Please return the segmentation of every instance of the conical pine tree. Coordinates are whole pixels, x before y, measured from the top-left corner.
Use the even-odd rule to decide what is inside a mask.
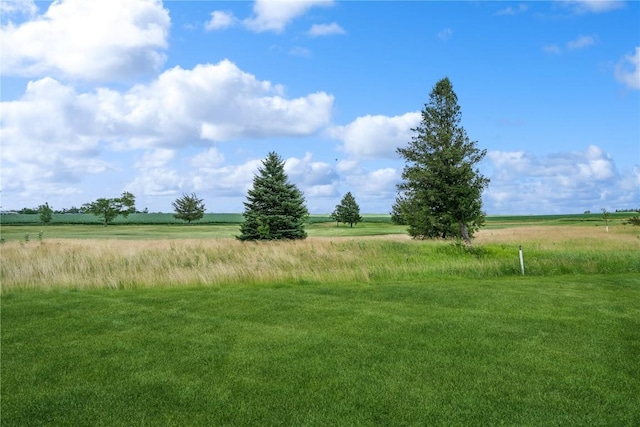
[[[302,192],[295,185],[288,182],[288,177],[284,170],[284,162],[276,152],[270,152],[253,180],[253,188],[248,191],[244,214],[244,221],[241,225],[240,230],[241,234],[235,237],[240,240],[269,240],[292,239],[303,239],[307,237],[304,225],[308,216],[308,212]]]
[[[331,219],[332,218],[339,223],[348,223],[352,228],[354,224],[362,221],[362,217],[360,215],[360,208],[351,192],[347,192],[338,206],[337,204],[334,211],[331,215]]]
[[[435,85],[430,95],[430,99],[422,112],[422,120],[419,126],[413,130],[416,134],[405,148],[400,148],[396,151],[405,159],[406,164],[402,174],[403,181],[398,185],[399,193],[392,211],[393,219],[409,226],[409,234],[414,237],[459,237],[470,245],[474,232],[483,224],[484,218],[481,196],[490,181],[477,170],[478,163],[486,156],[486,150],[479,149],[476,142],[470,140],[461,124],[461,110],[449,78],[444,78]]]

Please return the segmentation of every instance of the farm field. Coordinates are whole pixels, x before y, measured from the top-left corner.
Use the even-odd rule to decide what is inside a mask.
[[[601,214],[590,214],[583,214],[510,216],[487,216],[486,221],[486,227],[508,227],[528,225],[567,225],[604,224]],[[113,221],[113,225],[187,225],[184,221],[175,219],[172,213],[133,213],[126,218],[118,217]],[[101,220],[96,216],[89,214],[56,213],[52,215],[51,225],[102,225]],[[202,219],[195,221],[192,225],[211,224],[237,224],[243,221],[243,216],[239,213],[205,213]],[[0,219],[0,225],[31,225],[44,226],[41,222],[38,214],[1,214]],[[366,213],[362,214],[364,223],[391,223],[391,218],[389,214],[375,214]],[[308,220],[310,224],[333,222],[329,214],[311,214]],[[632,212],[610,213],[610,220],[620,222],[636,214]]]
[[[561,219],[547,220],[558,224],[496,224],[479,232],[471,251],[450,242],[408,240],[402,229],[387,223],[362,223],[352,229],[332,223],[310,224],[308,240],[297,242],[241,243],[232,238],[238,225],[148,226],[138,225],[90,226],[50,225],[41,242],[28,225],[2,226],[0,279],[2,284],[1,325],[1,425],[638,425],[640,419],[640,229],[610,221],[610,231],[592,223],[562,225]],[[523,246],[526,274],[520,275],[518,247]]]
[[[60,238],[85,239],[89,238],[142,239],[205,239],[226,237],[232,238],[239,234],[239,224],[242,220],[242,214],[206,214],[202,220],[189,225],[173,218],[173,214],[133,214],[126,218],[117,218],[112,225],[105,228],[97,217],[87,214],[54,214],[51,225],[40,224],[38,214],[0,215],[0,238],[5,241],[30,239],[37,240],[40,234],[45,239]],[[309,223],[306,227],[309,236],[357,236],[405,234],[407,227],[391,223],[390,214],[363,214],[363,222],[351,228],[341,223],[339,227],[325,214],[315,214],[310,216]],[[502,216],[490,216],[486,218],[485,230],[520,227],[543,226],[582,226],[605,227],[601,215],[593,214],[576,215]],[[635,214],[632,213],[611,213],[609,226],[624,227],[623,222]]]

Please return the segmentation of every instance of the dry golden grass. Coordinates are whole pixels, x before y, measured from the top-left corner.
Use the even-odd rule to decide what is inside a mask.
[[[527,226],[521,227],[486,230],[481,230],[476,234],[475,243],[480,244],[492,243],[507,244],[534,244],[544,247],[561,245],[584,248],[603,246],[610,248],[615,247],[621,249],[640,248],[640,229],[634,230],[631,226],[611,227],[609,232],[606,232],[604,227],[583,226],[585,227],[569,226],[565,227],[559,226]]]
[[[194,285],[214,285],[241,283],[254,283],[342,278],[346,280],[366,279],[366,270],[354,268],[358,263],[358,252],[337,249],[331,239],[318,238],[301,241],[244,243],[231,239],[189,240],[68,240],[64,239],[48,240],[42,243],[29,243],[7,242],[2,247],[2,264],[0,277],[4,291],[18,288],[109,288]]]
[[[517,244],[537,252],[540,272],[556,268],[555,256],[565,257],[563,271],[571,271],[574,263],[589,263],[594,266],[584,272],[608,271],[606,266],[621,260],[621,271],[633,271],[640,262],[640,239],[637,230],[621,227],[606,233],[602,227],[573,227],[542,226],[479,231],[475,245],[497,247],[489,258],[468,257],[461,259],[447,249],[449,242],[412,241],[405,234],[367,237],[312,237],[302,241],[270,242],[240,242],[234,239],[136,240],[111,240],[49,239],[42,242],[7,242],[1,246],[0,280],[3,292],[19,289],[104,288],[139,288],[165,286],[212,286],[269,283],[345,283],[354,282],[367,283],[374,279],[424,278],[431,274],[466,274],[471,271],[487,275],[511,274],[518,267],[504,257],[511,257]]]

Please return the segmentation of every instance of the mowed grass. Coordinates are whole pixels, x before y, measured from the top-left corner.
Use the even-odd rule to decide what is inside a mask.
[[[318,225],[325,234],[297,242],[240,243],[232,238],[119,239],[90,236],[80,239],[9,240],[1,246],[1,425],[248,425],[639,425],[640,419],[640,244],[638,228],[578,226],[528,226],[482,230],[471,251],[449,242],[413,241],[402,235],[371,236],[330,234],[350,229]],[[517,247],[523,246],[527,274],[521,277]]]
[[[240,426],[271,425],[588,425],[635,426],[640,422],[640,284],[636,275],[612,275],[502,278],[488,280],[429,278],[414,282],[301,286],[283,282],[265,286],[202,288],[165,288],[115,291],[101,290],[8,293],[2,300],[2,425],[164,425],[217,425]]]

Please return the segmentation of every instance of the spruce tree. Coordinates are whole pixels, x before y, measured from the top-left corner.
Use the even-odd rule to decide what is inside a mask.
[[[477,149],[476,142],[470,140],[461,124],[461,110],[449,78],[444,78],[435,85],[422,112],[422,120],[418,127],[411,130],[416,133],[406,148],[398,148],[397,151],[406,162],[402,175],[403,180],[398,186],[399,193],[392,211],[393,216],[409,226],[408,233],[415,238],[454,237],[463,239],[469,245],[474,232],[483,224],[484,214],[481,209],[482,205],[481,194],[490,181],[482,175],[476,167],[486,154],[486,150]]]
[[[204,215],[205,207],[203,200],[198,198],[196,194],[192,193],[191,195],[184,194],[181,198],[176,199],[172,204],[176,213],[174,214],[174,218],[186,221],[190,224],[192,221],[201,219]]]
[[[362,217],[360,215],[360,208],[352,194],[349,192],[347,192],[335,209],[331,216],[337,223],[348,223],[352,228],[354,224],[362,221]]]
[[[244,202],[245,210],[243,214],[244,220],[240,228],[241,235],[235,236],[240,240],[269,240],[292,239],[303,239],[307,237],[304,224],[308,216],[308,212],[302,192],[295,185],[288,182],[288,177],[284,170],[284,162],[276,152],[270,152],[262,162],[262,166],[253,180],[253,188],[247,191],[247,202]]]

